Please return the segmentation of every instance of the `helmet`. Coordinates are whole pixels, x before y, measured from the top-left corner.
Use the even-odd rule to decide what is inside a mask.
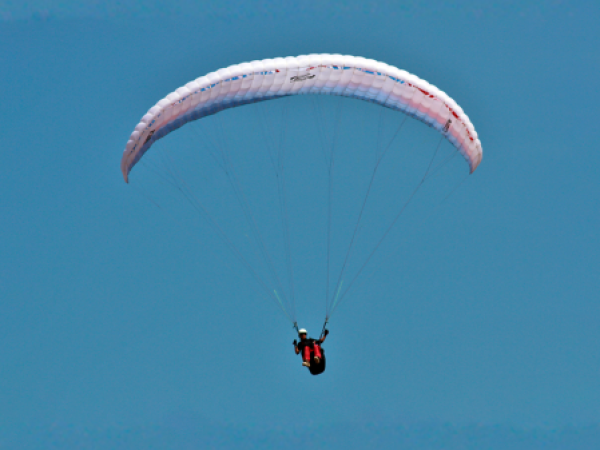
[[[303,328],[299,330],[298,332],[299,336],[301,334],[307,334],[307,333],[306,329],[303,329]]]

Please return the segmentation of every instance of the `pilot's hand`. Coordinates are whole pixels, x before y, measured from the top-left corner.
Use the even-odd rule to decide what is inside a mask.
[[[297,340],[294,340],[293,343],[293,344],[296,348],[297,344]]]
[[[324,336],[327,336],[329,334],[329,330],[325,329],[324,334]]]

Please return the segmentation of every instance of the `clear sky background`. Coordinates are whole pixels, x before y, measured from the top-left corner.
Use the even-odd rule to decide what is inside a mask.
[[[55,448],[218,448],[386,448],[600,449],[600,256],[600,195],[597,115],[600,96],[595,86],[600,70],[600,4],[591,1],[513,2],[271,2],[267,1],[194,4],[185,2],[106,2],[82,5],[63,2],[1,3],[0,9],[0,449]],[[173,208],[182,223],[150,203],[133,184],[125,185],[118,166],[125,143],[141,116],[160,98],[189,81],[221,67],[255,59],[323,52],[363,56],[390,63],[432,82],[457,100],[476,126],[484,151],[483,163],[440,208],[430,208],[410,231],[393,233],[359,293],[340,306],[330,325],[327,372],[311,378],[292,351],[293,329],[206,224],[194,222],[188,210]],[[292,225],[301,324],[316,336],[322,324],[323,258],[301,250],[324,235]],[[298,218],[311,207],[308,198],[291,204]],[[268,197],[254,196],[252,205],[260,211]],[[359,130],[346,126],[347,139],[358,139]],[[250,187],[261,178],[249,171],[245,183]],[[231,220],[231,234],[245,232]],[[242,137],[252,126],[239,126]],[[379,215],[370,215],[375,229]]]

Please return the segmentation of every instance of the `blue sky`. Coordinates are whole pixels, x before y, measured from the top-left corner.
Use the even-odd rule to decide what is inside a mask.
[[[403,442],[416,448],[518,448],[519,441],[528,448],[597,448],[600,416],[599,297],[600,292],[598,143],[596,79],[600,63],[598,51],[600,8],[595,2],[406,2],[264,2],[221,4],[105,2],[101,5],[37,2],[0,5],[1,174],[0,189],[0,446],[7,448],[140,448],[196,445],[205,438],[226,447],[271,445],[340,445],[353,429],[356,449],[373,442]],[[439,208],[434,201],[414,210],[412,226],[393,232],[360,290],[337,309],[327,344],[328,369],[321,377],[309,377],[292,351],[292,327],[208,227],[180,203],[171,203],[140,169],[138,177],[161,202],[160,210],[122,179],[118,165],[127,138],[145,111],[161,97],[200,75],[241,61],[316,52],[352,54],[384,61],[427,79],[456,99],[474,123],[485,151],[482,165]],[[315,249],[323,236],[310,228],[308,217],[322,218],[311,202],[320,195],[315,181],[313,197],[292,201],[292,238],[302,324],[316,335],[322,323],[323,259]],[[183,159],[185,129],[160,143]],[[221,216],[232,236],[244,236],[231,207]],[[238,117],[248,117],[235,139],[252,139],[252,113],[240,109]],[[312,160],[307,159],[290,182],[292,200]],[[361,142],[369,134],[345,124],[345,139]],[[347,190],[349,201],[360,201],[365,172],[353,188]],[[258,212],[268,207],[268,194],[256,194],[251,203]],[[352,103],[348,114],[367,115],[373,106]],[[249,187],[261,181],[259,173],[248,171],[240,176]],[[342,225],[354,225],[351,208],[336,215]],[[372,204],[384,211],[390,200],[383,192]],[[372,213],[368,225],[381,229],[380,214]],[[405,139],[420,138],[421,128],[414,126]],[[300,124],[289,132],[290,141],[303,133]],[[355,145],[347,155],[361,155],[365,146]],[[268,245],[277,245],[266,224]],[[222,198],[216,195],[206,200],[218,206]],[[456,164],[457,181],[466,169]],[[439,184],[442,198],[450,185]]]

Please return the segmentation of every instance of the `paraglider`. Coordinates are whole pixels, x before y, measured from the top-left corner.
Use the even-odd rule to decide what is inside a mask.
[[[325,357],[322,345],[329,333],[328,329],[324,329],[322,337],[318,339],[307,338],[307,333],[306,329],[299,329],[298,334],[300,341],[294,340],[293,344],[296,355],[301,354],[302,358],[302,365],[308,368],[311,374],[316,375],[322,373],[325,369]]]
[[[412,74],[381,62],[354,56],[329,54],[314,54],[295,57],[269,59],[234,65],[208,74],[186,84],[162,99],[145,114],[130,136],[121,159],[121,169],[124,179],[128,184],[131,171],[153,144],[186,124],[239,106],[299,95],[328,95],[362,100],[403,114],[399,130],[407,117],[411,117],[435,129],[440,137],[440,144],[444,138],[451,143],[467,162],[470,174],[474,172],[482,160],[482,148],[473,124],[457,103],[443,91]],[[276,174],[286,246],[286,263],[288,267],[290,287],[286,295],[260,231],[237,179],[227,152],[220,150],[223,154],[219,165],[227,175],[248,222],[249,233],[258,241],[259,255],[272,274],[272,284],[259,275],[197,198],[189,194],[187,186],[177,186],[192,206],[206,217],[211,225],[256,280],[266,295],[274,300],[296,329],[294,289],[284,184],[282,155],[277,163],[272,161]],[[328,164],[329,188],[329,212],[327,238],[327,279],[325,324],[390,231],[414,195],[430,174],[437,150],[428,165],[425,174],[359,269],[354,277],[342,288],[347,264],[377,169],[388,149],[389,145],[378,156],[368,189],[363,203],[336,283],[329,289],[329,255],[330,251],[333,150]],[[300,342],[294,341],[295,352],[302,355],[303,363],[313,375],[325,371],[325,356],[321,345],[328,333],[324,325],[322,336],[317,340],[306,338],[306,330],[299,330]]]

